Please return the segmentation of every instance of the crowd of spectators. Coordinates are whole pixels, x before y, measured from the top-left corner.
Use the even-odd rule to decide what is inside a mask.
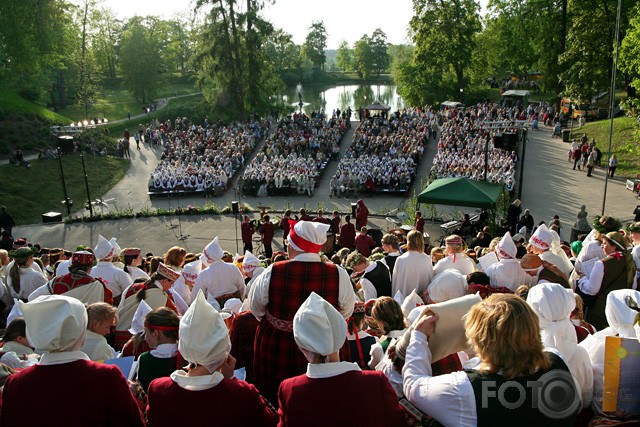
[[[245,194],[261,197],[278,195],[301,194],[313,195],[316,186],[329,160],[338,155],[340,142],[350,125],[349,118],[345,113],[333,115],[327,120],[324,112],[314,112],[309,116],[297,113],[280,121],[273,135],[266,139],[264,146],[260,152],[245,168],[242,187]]]
[[[134,137],[148,140],[152,145],[159,145],[163,150],[160,162],[152,174],[149,186],[153,191],[160,192],[182,191],[189,192],[195,191],[202,192],[207,196],[216,196],[222,194],[227,188],[228,181],[244,164],[246,159],[269,128],[269,122],[254,120],[250,122],[226,124],[222,123],[210,124],[206,121],[199,126],[186,118],[178,118],[174,122],[154,123],[145,130],[141,126]]]
[[[420,109],[406,109],[393,113],[390,118],[384,114],[370,116],[364,119],[354,134],[350,148],[340,162],[336,173],[331,182],[331,194],[341,195],[342,193],[365,192],[406,192],[415,178],[416,169],[430,136],[435,136],[437,118],[433,111],[424,111]]]
[[[501,107],[496,104],[483,103],[466,109],[455,109],[445,110],[440,113],[441,121],[441,135],[438,145],[438,150],[434,158],[430,175],[430,179],[453,177],[463,177],[475,180],[485,180],[485,168],[487,182],[504,184],[510,192],[514,185],[517,156],[515,151],[496,147],[495,138],[509,132],[517,133],[516,120],[526,120],[525,113],[516,107],[507,108]],[[504,122],[504,124],[497,124],[488,125],[489,122]],[[489,151],[485,162],[485,150]]]
[[[632,289],[636,281],[634,254],[640,246],[640,222],[622,231],[617,220],[605,216],[593,223],[599,227],[583,240],[557,246],[553,229],[541,223],[527,243],[523,235],[485,233],[487,238],[469,250],[460,235],[448,236],[443,247],[430,247],[416,228],[400,239],[394,234],[384,234],[379,241],[367,236],[366,223],[352,242],[319,255],[326,230],[306,223],[293,225],[297,231],[314,228],[313,243],[306,251],[296,249],[290,237],[288,250],[257,257],[250,252],[234,257],[214,239],[198,254],[176,245],[159,257],[136,248],[119,248],[114,237],[109,241],[100,236],[97,247],[78,247],[76,252],[30,245],[24,239],[9,252],[0,250],[1,303],[8,307],[1,319],[8,324],[0,353],[6,380],[0,417],[4,420],[17,418],[20,405],[30,398],[21,387],[52,384],[47,377],[28,377],[39,373],[37,365],[64,366],[70,379],[83,383],[92,397],[104,385],[97,376],[85,374],[73,356],[82,352],[85,366],[114,357],[117,340],[109,332],[115,323],[117,336],[123,317],[133,334],[122,348],[123,355],[137,358],[139,367],[127,390],[124,376],[116,375],[123,391],[110,400],[110,412],[123,414],[123,402],[130,402],[132,416],[142,427],[145,410],[151,421],[159,409],[157,388],[166,381],[180,382],[179,375],[197,376],[202,366],[208,369],[200,377],[222,376],[264,397],[244,400],[235,415],[263,404],[262,398],[280,405],[280,418],[287,415],[285,401],[266,394],[275,381],[270,372],[263,383],[256,370],[267,351],[285,353],[267,343],[264,348],[255,345],[266,322],[278,322],[268,310],[263,316],[268,320],[258,323],[260,290],[274,281],[276,266],[304,265],[327,269],[346,279],[339,291],[343,293],[331,322],[321,323],[309,342],[333,339],[330,358],[317,351],[327,372],[349,362],[381,380],[381,387],[367,387],[340,373],[325,378],[346,378],[349,392],[385,395],[387,407],[399,412],[397,421],[372,425],[416,425],[414,418],[451,425],[481,425],[501,418],[476,406],[472,385],[492,387],[496,379],[521,382],[554,369],[563,371],[573,397],[562,425],[625,425],[637,418],[637,412],[602,413],[606,336],[617,336],[632,344],[637,338],[639,292]],[[596,270],[606,265],[626,269],[619,287],[610,288],[607,270],[603,270],[601,317],[596,317],[585,290],[596,283]],[[34,315],[33,307],[48,301],[61,305],[77,304],[81,321],[74,323],[60,315]],[[308,305],[297,307],[295,291],[281,295],[268,290],[269,304],[275,304],[278,296],[294,306],[293,338],[301,349],[300,320]],[[200,362],[211,354],[228,364],[222,372]],[[546,414],[515,408],[515,416],[535,417],[540,422],[549,419]],[[209,387],[188,389],[192,400],[195,393],[227,385],[223,381]],[[593,255],[600,259],[589,275],[582,271]],[[450,319],[444,328],[452,306],[469,314]],[[327,391],[323,405],[344,402]],[[397,401],[404,397],[414,408],[405,414]],[[491,328],[490,342],[484,342],[479,328]],[[212,314],[214,321],[191,317],[202,311]],[[93,294],[78,292],[90,288],[101,289],[99,302]],[[342,226],[340,218],[335,212],[329,230]],[[633,370],[621,364],[620,375],[632,377]],[[95,311],[108,313],[107,319],[95,320]],[[528,358],[541,355],[546,368]],[[179,364],[178,348],[190,365]],[[125,285],[118,285],[112,277],[126,277]],[[320,211],[312,221],[326,223]],[[279,398],[289,380],[290,375],[280,386]],[[491,261],[479,259],[486,254],[495,254]],[[277,425],[274,411],[271,421],[262,425]],[[53,353],[62,363],[49,363]],[[67,385],[66,393],[82,393]],[[234,283],[234,293],[228,293],[227,284]],[[478,373],[492,376],[488,379],[473,377]],[[488,365],[488,360],[498,360],[502,365]],[[437,321],[446,334],[437,334]],[[95,411],[98,420],[108,412]],[[15,303],[21,311],[8,310]],[[211,341],[215,331],[222,338]],[[56,340],[54,334],[72,339]],[[460,423],[461,411],[468,422]],[[467,351],[470,340],[475,353]],[[578,416],[585,424],[573,423]],[[524,339],[528,350],[520,350]],[[315,394],[312,407],[318,410]],[[133,318],[123,315],[135,310]],[[43,356],[36,349],[47,349]]]

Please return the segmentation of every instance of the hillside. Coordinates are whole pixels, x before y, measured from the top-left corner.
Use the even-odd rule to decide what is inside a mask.
[[[29,102],[17,94],[5,88],[0,88],[3,95],[0,99],[0,141],[0,156],[6,157],[12,150],[21,149],[26,152],[33,151],[47,144],[51,137],[48,131],[49,126],[56,124],[67,124],[73,121],[42,106]]]
[[[640,130],[635,118],[620,117],[614,119],[612,143],[612,155],[616,155],[619,161],[618,167],[616,171],[616,175],[628,177],[636,177],[640,172]],[[606,162],[609,142],[610,120],[602,120],[585,124],[583,128],[577,130],[574,126],[573,134],[574,138],[581,138],[585,132],[589,140],[595,139],[598,146],[603,153],[603,162]]]

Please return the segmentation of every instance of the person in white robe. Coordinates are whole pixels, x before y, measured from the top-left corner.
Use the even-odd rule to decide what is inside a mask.
[[[504,286],[515,292],[520,285],[531,285],[531,277],[522,268],[518,259],[516,259],[517,249],[510,233],[511,232],[507,232],[496,246],[495,252],[500,262],[490,265],[485,272],[489,278],[492,286]]]
[[[614,290],[608,294],[606,304],[605,313],[609,327],[590,335],[578,345],[586,350],[590,358],[593,369],[593,376],[594,380],[593,389],[593,399],[591,407],[595,414],[602,415],[602,400],[604,392],[605,346],[607,336],[617,336],[623,338],[636,338],[636,332],[634,329],[634,324],[637,313],[638,312],[629,307],[630,300],[634,301],[637,307],[640,305],[640,292],[630,289]]]
[[[97,361],[115,358],[115,351],[107,342],[105,335],[109,334],[116,321],[116,308],[108,304],[102,302],[98,302],[87,307],[88,322],[87,323],[87,329],[84,343],[81,349],[92,361]]]
[[[240,271],[237,266],[231,263],[227,263],[222,260],[224,254],[217,237],[204,249],[203,254],[210,265],[199,274],[191,293],[197,295],[198,291],[202,290],[207,300],[216,299],[221,307],[227,299],[234,297],[244,299],[246,287]]]
[[[433,269],[436,276],[440,273],[448,269],[453,268],[459,271],[465,276],[474,272],[475,270],[475,264],[473,260],[463,253],[464,247],[462,238],[457,235],[450,235],[445,240],[445,253],[447,256],[437,262]]]
[[[424,253],[424,237],[419,231],[413,230],[407,234],[407,251],[396,259],[392,276],[392,294],[395,295],[399,291],[402,295],[402,299],[407,296],[414,290],[419,294],[427,288],[434,275],[433,267],[431,257]]]
[[[564,274],[566,279],[569,279],[571,272],[563,259],[555,253],[551,251],[553,240],[553,235],[546,225],[542,223],[535,231],[529,240],[529,248],[530,252],[539,256],[542,260],[554,265]]]
[[[588,353],[583,347],[579,347],[574,326],[569,318],[576,305],[574,292],[570,289],[566,289],[561,284],[547,283],[542,283],[530,289],[527,296],[527,302],[538,316],[540,324],[543,346],[557,349],[561,354],[576,382],[580,387],[580,393],[582,400],[583,408],[587,408],[591,403],[593,396],[593,371]]]
[[[122,269],[117,267],[111,262],[115,254],[115,250],[111,242],[100,235],[98,243],[94,249],[95,256],[98,261],[97,265],[92,269],[91,273],[92,277],[99,279],[111,290],[115,303],[119,303],[121,294],[133,283],[133,278]]]

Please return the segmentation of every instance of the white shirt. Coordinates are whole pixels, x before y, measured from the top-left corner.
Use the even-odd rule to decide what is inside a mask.
[[[138,279],[144,279],[145,281],[149,279],[149,275],[138,267],[130,266],[127,267],[127,268],[132,279],[134,281]]]
[[[504,286],[515,292],[520,285],[531,285],[531,277],[521,267],[519,260],[515,259],[508,259],[506,258],[497,263],[490,265],[485,272],[490,277],[490,284],[493,286]]]
[[[81,351],[67,351],[69,352],[64,352],[44,353],[39,361],[39,365],[56,365],[74,362],[80,360],[90,360],[86,354]]]
[[[90,275],[94,278],[102,280],[106,286],[111,291],[114,298],[121,295],[127,288],[133,284],[133,280],[132,277],[121,269],[117,268],[113,263],[104,261],[99,261],[95,267],[91,270]]]
[[[81,349],[92,361],[111,359],[115,357],[115,351],[107,342],[105,337],[87,329],[84,343]]]
[[[605,269],[604,262],[601,260],[596,261],[589,277],[583,277],[578,280],[578,285],[581,290],[585,293],[589,295],[597,295],[601,288],[605,273]],[[637,273],[633,280],[632,289],[637,289]],[[622,260],[624,260],[624,255],[622,255]]]
[[[395,295],[397,291],[401,292],[403,296],[408,296],[414,290],[419,294],[428,287],[434,275],[433,267],[431,257],[422,252],[413,251],[409,251],[396,258],[392,279],[392,294]]]
[[[193,297],[197,296],[199,290],[202,288],[205,298],[213,297],[214,298],[231,293],[240,292],[240,298],[243,299],[245,292],[245,285],[240,270],[233,264],[227,263],[221,260],[216,260],[199,274],[191,293]]]
[[[20,285],[18,293],[14,289],[10,274],[7,274],[6,283],[12,298],[27,300],[31,293],[41,286],[47,283],[47,279],[38,267],[38,271],[32,268],[26,268],[20,267],[19,270]],[[8,265],[12,267],[12,264]]]
[[[70,258],[66,260],[60,261],[56,268],[56,276],[59,276],[64,275],[69,273],[69,267],[71,262]]]
[[[370,355],[369,368],[377,370],[381,370],[381,366],[379,365],[385,356],[385,352],[382,347],[379,341],[384,341],[387,337],[391,338],[387,350],[390,346],[394,345],[398,338],[402,337],[406,331],[406,328],[402,330],[395,330],[390,332],[381,338],[371,347],[370,351]]]
[[[434,275],[437,275],[442,272],[448,269],[452,268],[457,270],[466,277],[469,274],[473,273],[475,270],[475,264],[471,258],[462,253],[456,253],[454,262],[454,255],[450,255],[438,261],[434,267]]]
[[[356,363],[348,362],[331,362],[329,363],[313,364],[309,363],[307,367],[306,376],[309,378],[328,378],[337,376],[352,371],[362,371]]]
[[[364,300],[365,302],[378,297],[376,288],[371,281],[364,277],[364,276],[360,279],[360,283],[364,293]],[[376,268],[377,264],[376,262],[371,262],[364,271],[365,274],[372,271]]]
[[[265,270],[251,287],[248,298],[249,302],[249,308],[255,317],[260,320],[266,314],[266,308],[269,302],[269,288],[272,268],[273,264],[268,267]],[[356,299],[348,274],[342,267],[338,266],[339,280],[338,310],[345,319],[351,316]],[[308,262],[321,262],[319,254],[313,253],[302,253],[294,258],[295,261]]]
[[[402,373],[404,386],[403,390],[406,398],[421,411],[431,416],[445,426],[452,426],[471,427],[477,425],[477,414],[475,397],[473,389],[466,372],[462,371],[432,377],[431,362],[431,353],[428,347],[427,338],[423,333],[414,330],[411,335],[410,343],[406,351],[406,358]],[[463,368],[472,369],[477,368],[480,362],[478,358],[473,358]],[[550,351],[562,357],[554,348],[545,348],[545,351]],[[580,387],[574,377],[576,389]]]

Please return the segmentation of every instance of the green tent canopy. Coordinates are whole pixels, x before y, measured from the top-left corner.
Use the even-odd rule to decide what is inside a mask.
[[[418,203],[424,203],[484,208],[489,208],[495,205],[504,187],[502,184],[495,184],[471,180],[464,178],[444,178],[435,180],[424,190],[418,195]]]

